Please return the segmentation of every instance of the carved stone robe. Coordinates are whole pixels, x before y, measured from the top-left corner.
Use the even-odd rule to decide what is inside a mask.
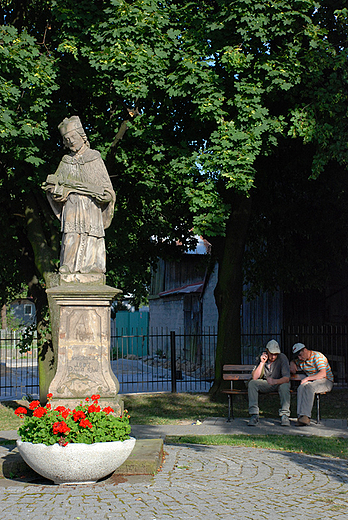
[[[81,154],[63,156],[56,173],[48,176],[46,183],[47,196],[56,215],[61,221],[62,240],[60,260],[60,273],[105,273],[106,267],[106,260],[104,236],[104,230],[110,225],[114,211],[115,195],[107,170],[99,152],[88,148]]]

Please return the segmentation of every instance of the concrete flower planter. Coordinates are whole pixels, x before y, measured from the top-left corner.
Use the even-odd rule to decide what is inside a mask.
[[[115,471],[128,458],[134,447],[136,439],[132,437],[124,441],[109,442],[90,444],[77,444],[71,443],[64,447],[57,444],[49,446],[42,444],[35,444],[28,442],[17,441],[18,450],[23,459],[34,471],[57,484],[93,483]]]

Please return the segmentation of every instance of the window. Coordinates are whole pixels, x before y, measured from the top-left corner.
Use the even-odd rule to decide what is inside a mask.
[[[31,315],[32,313],[32,305],[25,305],[24,308],[24,314],[27,315]]]

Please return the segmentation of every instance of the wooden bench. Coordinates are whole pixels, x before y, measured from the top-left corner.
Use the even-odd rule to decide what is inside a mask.
[[[230,389],[225,389],[221,392],[228,395],[228,417],[227,422],[231,422],[231,416],[234,420],[233,399],[233,395],[247,395],[248,391],[247,387],[245,389],[237,389],[233,388],[233,381],[241,381],[245,382],[251,380],[251,373],[255,366],[256,365],[223,365],[223,380],[230,381]],[[326,391],[321,394],[315,394],[317,407],[317,424],[320,424],[320,395],[326,394]],[[305,374],[295,374],[290,377],[290,382],[298,382],[305,377]],[[277,391],[271,392],[263,395],[278,395]],[[291,388],[290,393],[292,394],[296,394],[296,390]]]

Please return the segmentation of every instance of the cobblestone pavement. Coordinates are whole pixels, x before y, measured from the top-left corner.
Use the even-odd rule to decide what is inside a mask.
[[[0,494],[0,519],[5,520],[36,520],[61,518],[65,520],[140,519],[146,520],[183,519],[278,519],[324,519],[346,520],[348,512],[348,465],[346,461],[258,449],[226,446],[181,446],[165,445],[166,459],[162,469],[155,477],[138,482],[130,481],[115,483],[106,481],[93,485],[56,486],[52,485],[20,485],[1,488]]]

